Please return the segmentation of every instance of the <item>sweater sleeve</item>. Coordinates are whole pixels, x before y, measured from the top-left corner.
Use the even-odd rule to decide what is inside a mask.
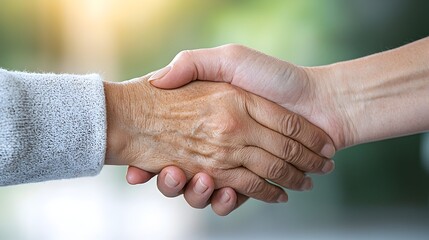
[[[99,173],[104,163],[106,143],[106,116],[104,91],[101,77],[95,74],[90,75],[44,74],[13,72],[0,69],[0,186],[95,175]]]

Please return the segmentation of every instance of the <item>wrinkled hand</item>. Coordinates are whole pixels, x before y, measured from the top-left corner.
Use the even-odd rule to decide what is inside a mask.
[[[335,129],[336,121],[329,120],[320,118],[312,109],[318,109],[311,101],[315,102],[316,91],[309,80],[308,73],[305,68],[299,67],[266,55],[251,49],[237,45],[228,45],[217,48],[186,51],[179,53],[169,66],[159,71],[151,77],[153,85],[163,88],[176,88],[188,83],[193,80],[203,80],[227,82],[264,97],[309,118],[325,130]],[[220,215],[226,215],[247,199],[239,196],[237,202],[233,202],[236,198],[234,191],[226,188],[218,191],[210,198],[214,190],[214,186],[207,175],[201,173],[188,184],[184,195],[189,204],[194,207],[201,208],[206,206],[210,202],[214,211]],[[175,167],[168,167],[158,177],[158,187],[164,195],[172,197],[181,194],[186,181],[181,170]],[[127,176],[128,181],[132,184],[142,183],[148,180],[153,176],[138,169],[130,167]],[[335,149],[324,149],[324,154],[330,158],[334,153]],[[199,189],[208,188],[202,194],[194,189]],[[330,132],[332,136],[340,136],[335,130]],[[326,166],[329,171],[333,170],[333,166]],[[327,110],[328,106],[322,106],[318,108]],[[220,199],[230,199],[230,201],[220,201]]]
[[[144,78],[121,83],[105,83],[107,107],[108,133],[106,160],[109,164],[127,164],[154,173],[158,173],[167,166],[175,166],[183,169],[187,180],[199,172],[204,172],[213,178],[214,188],[231,187],[240,194],[268,202],[283,202],[287,200],[287,196],[283,189],[266,181],[267,179],[284,187],[297,190],[306,190],[312,187],[311,179],[305,176],[304,172],[322,172],[331,166],[333,162],[313,152],[321,153],[327,147],[331,149],[333,144],[328,136],[318,128],[310,124],[303,118],[264,99],[247,93],[228,84],[220,84],[196,82],[179,89],[167,91],[154,88]]]
[[[247,91],[265,98],[280,105],[285,108],[302,116],[326,132],[332,139],[337,150],[349,145],[348,132],[348,124],[342,121],[344,113],[334,107],[339,104],[326,104],[333,101],[331,93],[336,86],[331,85],[329,71],[318,71],[321,67],[300,67],[240,45],[231,44],[215,48],[184,51],[178,54],[168,66],[155,73],[149,80],[151,84],[159,88],[170,89],[180,87],[194,80],[203,80],[229,83]],[[332,157],[336,149],[324,149],[324,155]]]
[[[169,66],[159,71],[151,77],[153,85],[163,88],[175,88],[194,80],[203,80],[227,82],[270,100],[304,117],[327,133],[333,140],[337,150],[348,146],[421,132],[428,131],[427,111],[421,111],[427,104],[427,85],[428,73],[426,52],[429,48],[429,40],[425,38],[398,48],[357,59],[318,67],[299,67],[238,45],[228,45],[217,48],[180,52]],[[136,176],[137,169],[130,169],[129,177]],[[186,187],[185,198],[188,189],[197,186],[192,182]],[[160,183],[159,188],[163,191],[165,186]],[[202,201],[202,198],[196,197],[193,201]],[[135,183],[140,182],[135,177]]]

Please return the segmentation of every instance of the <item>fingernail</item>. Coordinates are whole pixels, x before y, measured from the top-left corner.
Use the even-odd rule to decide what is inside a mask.
[[[302,185],[301,186],[301,190],[306,191],[311,190],[313,187],[312,181],[310,177],[305,177],[305,178]]]
[[[173,188],[177,187],[179,184],[179,182],[172,177],[171,174],[167,173],[165,179],[165,183],[168,187]]]
[[[151,76],[148,80],[149,82],[152,81],[159,79],[160,79],[166,75],[171,69],[171,66],[169,65],[159,70]]]
[[[281,194],[277,200],[278,203],[284,203],[288,201],[288,196],[286,194],[282,194],[282,196]]]
[[[332,158],[335,154],[335,150],[336,151],[333,145],[329,144],[328,144],[324,146],[321,151],[321,154],[328,158]]]
[[[198,179],[198,180],[194,188],[194,191],[199,194],[203,194],[208,188],[208,186],[203,183],[201,179]]]
[[[220,202],[223,203],[227,203],[229,202],[231,198],[229,194],[225,191],[224,192],[221,197]]]
[[[333,160],[329,160],[327,161],[326,161],[322,169],[322,172],[326,174],[332,172],[335,168],[335,162]]]

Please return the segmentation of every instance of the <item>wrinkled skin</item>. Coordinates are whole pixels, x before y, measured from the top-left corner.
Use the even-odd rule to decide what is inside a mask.
[[[283,202],[287,200],[287,196],[283,189],[264,180],[268,179],[281,186],[298,190],[304,190],[312,188],[311,179],[305,176],[304,171],[321,172],[328,159],[314,153],[320,151],[331,140],[324,132],[309,123],[303,118],[273,103],[244,91],[228,84],[194,82],[182,88],[168,91],[157,89],[150,85],[144,78],[121,83],[105,83],[107,107],[108,133],[106,164],[127,164],[154,173],[158,173],[167,166],[176,166],[184,170],[187,179],[202,171],[212,177],[216,188],[231,187],[241,194],[268,202]]]

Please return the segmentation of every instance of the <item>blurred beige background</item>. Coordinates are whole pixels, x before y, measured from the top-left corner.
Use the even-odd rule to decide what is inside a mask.
[[[100,73],[106,80],[121,81],[143,75],[166,65],[181,50],[216,46],[228,43],[240,43],[291,62],[304,65],[320,65],[358,57],[392,48],[429,35],[429,2],[413,0],[348,1],[332,0],[277,1],[237,0],[158,0],[154,1],[112,0],[3,0],[0,4],[0,68],[41,72]],[[182,198],[168,199],[158,192],[154,181],[141,186],[128,186],[124,180],[125,168],[106,166],[98,177],[58,181],[0,188],[0,239],[241,239],[429,239],[429,141],[427,135],[417,135],[345,149],[336,156],[337,170],[328,176],[315,176],[315,189],[311,192],[290,192],[290,203],[271,205],[252,200],[226,218],[216,217],[210,209],[196,210],[189,207]]]

